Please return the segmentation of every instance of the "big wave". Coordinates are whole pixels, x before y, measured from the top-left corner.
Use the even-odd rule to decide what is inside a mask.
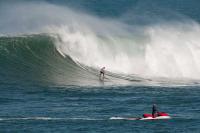
[[[8,35],[11,36],[18,36],[25,35],[28,39],[27,35],[38,34],[44,33],[53,40],[51,42],[55,49],[61,56],[57,55],[56,57],[52,56],[40,57],[40,53],[38,56],[38,51],[42,51],[47,55],[52,54],[53,49],[46,51],[42,48],[44,44],[39,42],[33,44],[35,48],[30,50],[27,46],[18,46],[19,50],[17,56],[26,48],[26,58],[30,58],[30,54],[36,58],[50,65],[52,69],[47,69],[44,66],[44,70],[48,70],[48,77],[54,77],[45,80],[50,82],[57,79],[61,82],[69,84],[73,84],[73,82],[82,84],[82,81],[96,84],[99,69],[104,65],[109,74],[114,78],[137,80],[141,78],[143,82],[147,79],[151,79],[166,78],[170,80],[178,79],[189,80],[200,80],[200,64],[199,60],[200,55],[199,48],[199,39],[200,27],[197,22],[190,20],[185,20],[184,22],[174,21],[163,21],[144,25],[127,23],[122,20],[106,18],[101,19],[98,17],[75,11],[68,8],[41,2],[40,5],[33,3],[20,3],[13,6],[12,10],[8,10],[6,5],[3,9],[5,14],[1,14],[1,18],[5,18],[0,24],[2,28],[1,31],[2,36]],[[13,20],[18,20],[20,23],[12,24]],[[1,46],[5,53],[8,46],[5,47]],[[37,48],[37,52],[35,53],[31,51],[36,48]],[[6,19],[5,16],[10,16],[11,20]],[[63,70],[55,74],[54,71],[58,71],[63,68]],[[16,52],[14,49],[11,51],[7,50],[11,53]],[[8,61],[6,56],[4,60],[11,62],[15,60]],[[23,18],[22,18],[16,14],[22,14]],[[86,75],[93,75],[85,79]],[[73,67],[68,67],[70,64],[74,64]],[[68,70],[65,68],[73,68],[73,70]],[[22,63],[28,64],[28,60]],[[32,62],[32,66],[34,66],[36,62]],[[1,52],[3,57],[6,54]],[[65,77],[57,78],[61,75]],[[31,13],[32,18],[28,17]],[[131,78],[133,74],[135,78]],[[65,63],[60,63],[60,61]]]

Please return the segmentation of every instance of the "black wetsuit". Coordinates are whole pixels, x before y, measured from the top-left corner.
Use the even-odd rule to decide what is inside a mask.
[[[100,71],[100,76],[103,74],[104,77],[105,70],[102,68]]]
[[[101,69],[100,74],[104,74],[104,71],[102,70]]]
[[[157,116],[157,111],[158,113],[156,105],[153,105],[152,110],[152,116],[155,117]]]

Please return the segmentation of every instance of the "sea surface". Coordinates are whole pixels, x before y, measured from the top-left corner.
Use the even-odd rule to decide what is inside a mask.
[[[200,37],[200,1],[196,0],[116,0],[9,0],[0,2],[0,122],[0,132],[7,133],[108,133],[200,133],[200,127]],[[157,105],[159,111],[168,113],[172,119],[162,120],[127,120],[119,118],[138,118],[147,113],[151,113],[153,104]],[[99,77],[99,71],[102,67],[106,67],[105,78],[103,79]]]

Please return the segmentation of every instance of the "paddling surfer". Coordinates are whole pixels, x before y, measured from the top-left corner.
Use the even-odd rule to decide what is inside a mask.
[[[100,69],[100,80],[101,78],[102,76],[102,79],[104,79],[105,71],[105,67],[104,67]]]

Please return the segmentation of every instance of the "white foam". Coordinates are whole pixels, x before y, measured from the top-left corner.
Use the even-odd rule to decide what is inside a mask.
[[[46,120],[44,121],[53,120],[85,120],[92,121],[99,120],[103,120],[103,119],[89,118],[85,117],[87,118],[77,118],[79,117],[75,118],[77,117],[71,118],[64,118],[50,117],[20,117],[22,118],[19,117],[17,118],[0,118],[0,121],[4,121],[17,120]]]
[[[68,26],[57,29],[60,39],[56,44],[57,48],[62,55],[66,55],[70,56],[73,60],[83,64],[91,67],[98,68],[105,66],[108,71],[127,74],[137,74],[147,76],[157,77],[178,78],[183,78],[200,79],[200,60],[199,62],[200,54],[200,39],[198,36],[200,33],[200,28],[199,24],[195,23],[177,23],[165,24],[146,27],[144,29],[144,35],[139,38],[131,38],[132,33],[125,30],[122,25],[111,25],[111,29],[114,27],[119,28],[122,35],[124,34],[124,36],[120,36],[114,33],[109,32],[103,36],[98,36],[99,32],[89,27],[82,28],[78,27],[73,27],[73,33]],[[100,29],[103,30],[103,27]]]
[[[121,117],[112,117],[108,119],[113,120],[122,120],[126,118]]]
[[[144,76],[175,78],[181,78],[200,79],[200,37],[199,39],[200,31],[199,23],[185,20],[185,22],[165,22],[157,23],[145,26],[146,27],[138,27],[126,24],[116,19],[101,19],[97,17],[78,12],[65,7],[42,2],[20,2],[22,3],[6,4],[0,5],[0,17],[2,21],[0,23],[1,28],[0,30],[1,34],[9,34],[20,33],[22,34],[39,33],[43,32],[53,34],[56,39],[56,48],[63,57],[70,56],[73,60],[88,66],[99,69],[104,65],[108,71],[127,74],[136,74]]]

